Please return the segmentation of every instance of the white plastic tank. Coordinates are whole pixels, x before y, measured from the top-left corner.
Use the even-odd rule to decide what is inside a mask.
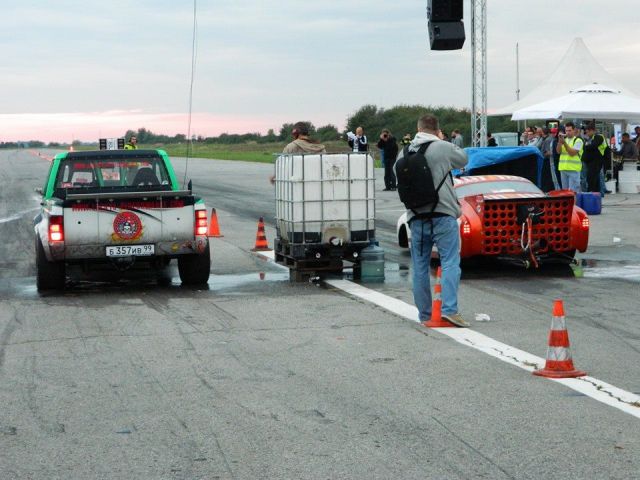
[[[640,193],[640,170],[638,170],[638,164],[635,162],[625,162],[623,169],[618,172],[618,193]]]
[[[374,232],[375,210],[374,167],[373,158],[368,153],[346,153],[342,154],[282,154],[276,160],[275,184],[276,196],[276,219],[280,237],[284,242],[295,243],[327,243],[335,246],[356,241],[368,241]]]

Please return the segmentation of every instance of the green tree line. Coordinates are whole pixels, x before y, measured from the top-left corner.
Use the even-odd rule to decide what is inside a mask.
[[[441,130],[449,135],[455,129],[460,130],[466,146],[470,144],[471,136],[471,114],[469,110],[449,107],[441,107],[417,105],[400,105],[387,109],[379,108],[374,105],[365,105],[347,119],[347,131],[353,131],[360,125],[371,138],[377,138],[382,129],[388,129],[398,139],[407,133],[413,136],[416,132],[417,119],[426,112],[434,114],[439,120]],[[511,121],[508,115],[500,117],[488,117],[488,132],[504,132],[517,131],[517,123]]]

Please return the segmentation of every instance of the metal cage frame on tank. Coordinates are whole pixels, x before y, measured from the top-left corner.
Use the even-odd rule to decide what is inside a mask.
[[[360,251],[368,245],[375,235],[375,173],[372,156],[365,152],[351,152],[335,154],[281,154],[276,160],[275,192],[276,196],[276,226],[275,257],[277,262],[290,267],[293,277],[302,277],[342,271],[344,259],[353,264],[354,276],[358,276]]]

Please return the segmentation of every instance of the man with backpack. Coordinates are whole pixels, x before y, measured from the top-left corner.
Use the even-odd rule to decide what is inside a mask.
[[[457,297],[461,272],[460,267],[460,240],[457,219],[462,213],[453,186],[453,179],[450,170],[464,167],[468,160],[465,151],[453,144],[442,140],[437,117],[431,114],[425,114],[418,119],[417,128],[418,132],[410,144],[404,148],[399,155],[395,165],[398,191],[401,200],[407,208],[407,217],[411,232],[411,254],[413,266],[413,294],[421,322],[428,321],[431,316],[432,301],[430,282],[430,263],[433,244],[437,247],[442,268],[442,312],[443,318],[458,326],[465,327],[469,326],[458,310]]]

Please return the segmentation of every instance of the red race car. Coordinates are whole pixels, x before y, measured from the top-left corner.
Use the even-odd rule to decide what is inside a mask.
[[[477,257],[491,257],[526,266],[538,266],[542,263],[572,263],[576,251],[584,252],[587,248],[589,232],[589,219],[585,211],[575,205],[575,194],[569,190],[552,191],[546,194],[526,178],[510,175],[483,175],[462,177],[454,179],[454,188],[461,206],[462,214],[459,219],[461,246],[461,260]],[[397,230],[399,246],[407,248],[410,244],[410,234],[405,213],[398,219]]]

